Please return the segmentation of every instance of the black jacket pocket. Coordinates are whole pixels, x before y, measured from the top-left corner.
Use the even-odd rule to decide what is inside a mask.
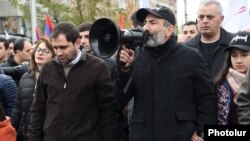
[[[176,112],[176,116],[178,120],[189,120],[196,121],[196,113],[194,112]]]

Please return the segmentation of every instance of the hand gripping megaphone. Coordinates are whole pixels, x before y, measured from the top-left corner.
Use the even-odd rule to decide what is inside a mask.
[[[100,18],[95,21],[92,26],[90,30],[89,37],[89,42],[94,54],[102,58],[107,58],[113,55],[120,47],[124,45],[125,46],[134,49],[139,46],[139,47],[143,47],[144,46],[147,39],[147,33],[145,30],[141,29],[134,29],[130,30],[124,29],[120,29],[111,19],[107,18]]]

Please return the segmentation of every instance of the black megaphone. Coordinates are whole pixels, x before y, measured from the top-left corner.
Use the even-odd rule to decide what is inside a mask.
[[[107,58],[113,55],[120,47],[120,46],[124,45],[127,47],[134,49],[139,46],[139,47],[143,47],[147,39],[147,33],[146,31],[142,29],[138,29],[126,30],[127,29],[121,30],[111,19],[107,18],[100,18],[95,21],[90,29],[89,38],[90,45],[95,55],[96,55],[102,58]]]

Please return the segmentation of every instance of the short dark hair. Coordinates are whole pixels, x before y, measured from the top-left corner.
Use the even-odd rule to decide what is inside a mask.
[[[135,11],[135,13],[134,11],[130,17],[130,21],[131,20],[134,27],[141,26],[143,26],[143,22],[139,21],[136,17],[136,12],[138,11]]]
[[[13,48],[14,52],[15,54],[17,50],[23,51],[24,47],[25,40],[26,41],[30,42],[28,40],[21,38],[22,39],[17,39],[14,44],[14,50]]]
[[[194,21],[188,21],[184,23],[182,27],[183,30],[184,26],[194,25],[197,26],[197,23]]]
[[[15,44],[16,38],[8,38],[7,40],[9,45],[11,43]]]
[[[78,28],[75,28],[77,27],[73,24],[69,23],[60,23],[58,24],[53,28],[52,33],[50,38],[52,39],[53,38],[57,38],[60,34],[64,34],[67,40],[68,41],[74,43],[75,43],[75,42],[80,36],[80,34]]]
[[[6,50],[7,50],[9,46],[8,41],[4,38],[0,37],[0,42],[3,42],[3,44]]]
[[[91,28],[93,24],[92,22],[85,22],[83,23],[78,26],[79,32],[89,31]]]

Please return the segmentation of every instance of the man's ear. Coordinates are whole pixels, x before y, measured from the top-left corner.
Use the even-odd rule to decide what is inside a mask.
[[[222,24],[224,20],[224,16],[221,16],[221,24]]]
[[[77,38],[77,40],[75,42],[75,47],[79,49],[81,44],[81,38]]]
[[[16,55],[20,53],[22,51],[18,50],[17,50],[13,53]]]
[[[165,34],[168,38],[169,37],[173,34],[175,30],[175,26],[171,25],[167,27],[166,28]]]

